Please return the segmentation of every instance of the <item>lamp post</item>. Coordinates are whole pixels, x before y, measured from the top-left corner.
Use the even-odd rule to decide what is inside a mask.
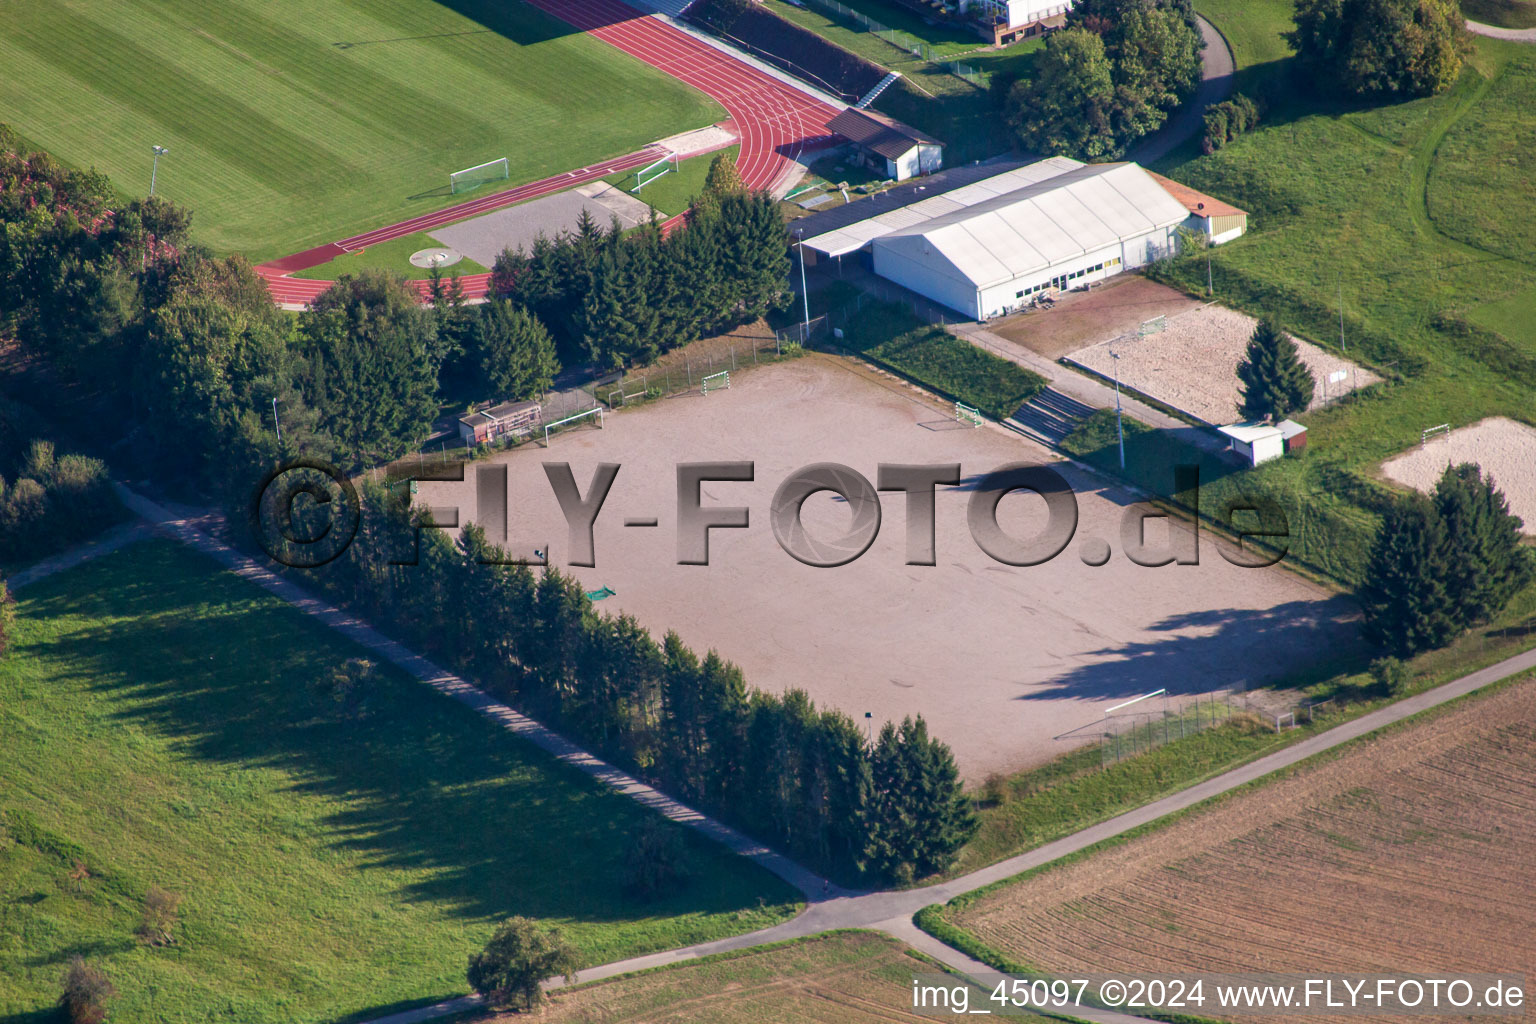
[[[274,396],[272,400],[272,404],[277,441],[281,444],[282,439],[280,422],[278,415],[278,399]]]
[[[803,245],[803,229],[797,229],[796,233],[802,283],[804,341],[808,341],[809,320],[808,290],[807,286]]]
[[[154,195],[158,166],[158,161],[161,155],[168,153],[168,149],[160,145],[155,145],[152,147],[153,153],[152,178],[149,193],[150,196]]]
[[[1114,378],[1116,398],[1117,429],[1119,452],[1119,460],[1121,471],[1125,470],[1125,460],[1122,413],[1121,407],[1120,388],[1118,377],[1118,362],[1121,356],[1112,350],[1111,355],[1114,361]]]

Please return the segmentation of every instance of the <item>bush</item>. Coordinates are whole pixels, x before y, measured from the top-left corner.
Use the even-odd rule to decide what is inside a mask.
[[[0,658],[4,657],[9,648],[16,615],[15,608],[15,601],[4,581],[0,579]]]
[[[677,827],[655,818],[646,818],[635,840],[634,850],[624,872],[624,888],[633,895],[648,898],[675,890],[687,881],[692,873],[684,845]]]
[[[63,980],[63,992],[60,997],[59,1004],[66,1020],[73,1024],[101,1024],[106,1019],[108,1004],[117,994],[115,987],[100,969],[88,963],[80,955],[71,958]]]
[[[532,920],[521,916],[508,919],[496,930],[484,950],[469,957],[467,979],[472,988],[487,999],[491,1007],[524,1010],[538,1006],[544,997],[541,984],[547,977],[562,976],[568,981],[574,980],[576,957],[573,949],[557,929],[543,930]]]
[[[157,886],[151,886],[145,896],[142,921],[138,933],[141,939],[150,945],[161,946],[175,942],[174,930],[179,922],[179,911],[183,898],[180,894],[168,891]]]
[[[327,675],[319,677],[315,683],[316,697],[323,705],[339,713],[344,719],[355,719],[364,717],[368,710],[367,705],[376,677],[376,664],[370,660],[362,658],[351,658]]]
[[[1260,122],[1260,112],[1256,103],[1241,93],[1228,100],[1208,106],[1204,116],[1204,133],[1202,141],[1202,151],[1209,155],[1234,140],[1240,135],[1257,127]]]
[[[1458,77],[1469,45],[1458,0],[1295,0],[1295,30],[1285,36],[1297,52],[1297,62],[1305,77],[1321,90],[1338,90],[1361,97],[1406,97],[1430,95],[1447,89]]]

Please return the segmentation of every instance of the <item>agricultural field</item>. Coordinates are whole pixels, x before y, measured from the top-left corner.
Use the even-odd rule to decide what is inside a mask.
[[[689,834],[686,839],[695,876],[681,892],[651,903],[625,895],[622,869],[645,814],[634,802],[549,759],[488,720],[383,666],[354,717],[317,696],[314,684],[361,651],[314,620],[178,545],[148,540],[21,590],[16,648],[0,664],[0,821],[0,1020],[30,1021],[50,1015],[67,955],[81,951],[102,966],[121,993],[114,1020],[326,1022],[367,1017],[465,992],[464,963],[502,917],[522,913],[562,927],[589,965],[756,929],[791,915],[797,896],[761,869]],[[155,949],[135,939],[144,893],[153,884],[186,897],[175,944]]]
[[[1536,681],[1527,679],[1361,742],[1265,786],[1237,793],[1124,843],[953,903],[943,916],[990,948],[997,959],[1054,972],[1335,971],[1498,970],[1529,975],[1536,966],[1536,897],[1522,868],[1536,860]]]
[[[706,961],[585,986],[568,992],[557,991],[538,1018],[551,1024],[695,1024],[762,1024],[789,1020],[809,1024],[879,1024],[933,1020],[911,1011],[913,973],[938,974],[938,968],[894,939],[872,932],[835,932],[807,940],[717,957]],[[971,987],[971,1006],[984,1006],[985,991]],[[491,1017],[500,1024],[511,1024],[524,1018],[513,1014]],[[1042,1018],[1025,1016],[1023,1024],[1043,1024]]]
[[[105,171],[125,195],[149,189],[152,143],[165,146],[155,190],[195,211],[197,235],[207,245],[267,259],[449,205],[448,172],[499,157],[508,157],[512,185],[568,170],[719,119],[724,114],[714,102],[663,73],[520,2],[411,0],[305,3],[298,0],[239,0],[191,10],[170,0],[19,0],[6,6],[6,30],[0,37],[0,110],[23,136],[68,162]]]

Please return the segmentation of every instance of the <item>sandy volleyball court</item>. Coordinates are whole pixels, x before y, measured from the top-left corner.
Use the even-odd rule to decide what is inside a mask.
[[[1447,466],[1466,462],[1478,464],[1491,476],[1507,498],[1511,512],[1524,519],[1524,533],[1536,536],[1536,427],[1503,417],[1493,417],[1463,428],[1439,435],[1385,462],[1382,467],[1383,474],[1395,482],[1427,493],[1432,491]]]
[[[1257,320],[1221,306],[1211,305],[1170,316],[1162,333],[1102,342],[1074,352],[1067,359],[1110,378],[1118,371],[1112,353],[1119,354],[1118,375],[1122,384],[1212,425],[1225,425],[1239,420],[1240,384],[1235,374]],[[1318,382],[1311,408],[1316,408],[1379,380],[1377,375],[1307,341],[1296,339],[1301,358]],[[1344,379],[1330,382],[1330,376],[1342,372]]]
[[[600,461],[622,465],[595,526],[596,567],[571,569],[590,589],[612,588],[599,609],[633,614],[659,637],[672,628],[699,651],[713,647],[742,666],[750,683],[765,689],[805,688],[816,701],[874,725],[920,712],[955,751],[969,779],[1038,762],[1066,749],[1052,737],[1098,719],[1106,705],[1161,687],[1182,695],[1264,680],[1324,657],[1353,640],[1352,606],[1281,569],[1232,567],[1204,537],[1200,565],[1144,568],[1125,559],[1120,530],[1131,498],[1057,462],[1076,492],[1080,518],[1072,542],[1055,560],[1026,569],[1000,564],[978,549],[967,526],[967,505],[980,475],[1012,462],[1049,462],[1048,451],[1002,428],[963,429],[947,412],[900,383],[871,377],[829,357],[811,356],[733,375],[730,390],[663,400],[608,416],[607,427],[558,435],[549,451],[534,446],[498,457],[509,468],[509,546],[523,552],[550,542],[556,565],[571,561],[566,527],[542,464],[567,461],[584,495]],[[874,482],[879,463],[960,463],[962,485],[938,490],[936,502],[936,566],[906,565],[906,498],[898,492],[883,495],[879,535],[863,557],[838,568],[807,567],[781,550],[767,517],[776,487],[796,470],[815,462],[844,463]],[[676,463],[744,459],[755,462],[754,481],[703,483],[703,505],[748,507],[750,527],[712,531],[708,565],[678,565]],[[998,517],[1005,530],[1027,539],[1044,529],[1044,500],[1021,492],[1002,499]],[[831,539],[849,522],[849,506],[825,492],[806,501],[805,522],[811,535]],[[419,500],[475,518],[476,498],[466,484],[423,484]],[[1113,551],[1107,564],[1093,568],[1083,558],[1107,541]],[[1146,529],[1149,544],[1166,542],[1167,521],[1153,520]],[[625,520],[652,518],[658,525],[625,527]]]

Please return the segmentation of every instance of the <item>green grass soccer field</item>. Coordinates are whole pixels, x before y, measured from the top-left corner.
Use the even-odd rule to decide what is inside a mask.
[[[65,962],[77,952],[100,964],[121,993],[112,1018],[121,1021],[334,1021],[378,1016],[405,1005],[464,993],[466,959],[501,917],[522,913],[563,927],[588,965],[766,926],[788,914],[793,893],[768,873],[702,839],[688,839],[695,877],[682,891],[654,901],[639,901],[622,891],[623,867],[645,813],[635,803],[556,763],[490,721],[386,667],[381,670],[368,716],[352,721],[318,699],[312,683],[362,651],[327,628],[185,548],[157,540],[139,544],[21,590],[16,646],[0,666],[0,1021],[51,1021]],[[135,938],[145,891],[153,884],[186,897],[175,945],[153,949]],[[90,877],[72,878],[78,860]]]
[[[5,5],[0,50],[0,119],[68,163],[104,171],[125,195],[149,190],[153,144],[170,149],[160,161],[156,192],[192,208],[200,241],[267,259],[436,209],[466,197],[448,194],[449,172],[500,157],[509,158],[510,181],[480,188],[480,192],[533,180],[637,149],[652,140],[718,120],[724,112],[703,94],[521,2],[405,0],[239,0],[191,6],[167,0],[15,0]]]

